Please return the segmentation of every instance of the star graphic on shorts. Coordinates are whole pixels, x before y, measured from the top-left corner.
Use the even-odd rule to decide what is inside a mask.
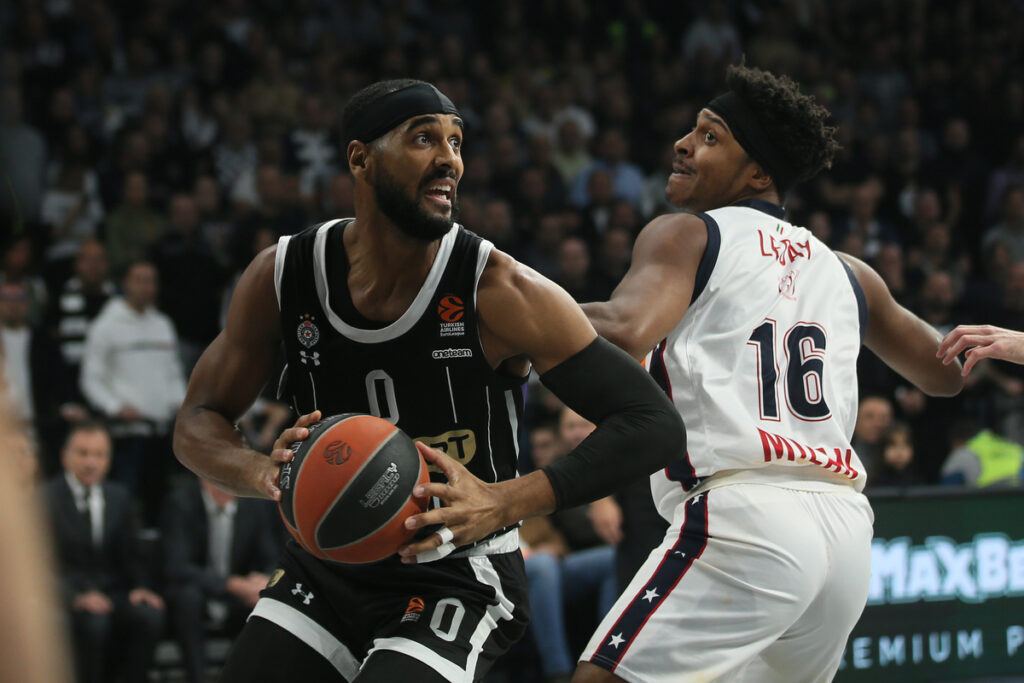
[[[609,645],[614,646],[612,647],[618,648],[620,644],[624,643],[624,639],[621,637],[621,633],[612,636]]]
[[[649,602],[653,602],[654,599],[660,597],[655,588],[647,589],[643,598]]]

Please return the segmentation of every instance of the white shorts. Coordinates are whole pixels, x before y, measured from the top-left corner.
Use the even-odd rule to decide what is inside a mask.
[[[654,550],[596,631],[581,658],[634,683],[732,681],[804,683],[831,680],[838,667],[848,637],[864,607],[868,595],[873,514],[865,496],[856,492],[815,492],[762,484],[741,483],[708,489],[679,504],[663,544]]]

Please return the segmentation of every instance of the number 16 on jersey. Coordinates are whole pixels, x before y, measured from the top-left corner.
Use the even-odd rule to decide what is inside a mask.
[[[783,392],[788,410],[798,419],[806,421],[821,421],[831,418],[831,412],[824,398],[825,353],[827,336],[823,326],[812,322],[799,322],[790,327],[782,336],[781,348],[784,358],[777,357],[777,321],[767,318],[755,328],[746,344],[755,347],[758,374],[759,396],[759,413],[763,421],[781,421],[778,386],[780,374],[785,374]]]

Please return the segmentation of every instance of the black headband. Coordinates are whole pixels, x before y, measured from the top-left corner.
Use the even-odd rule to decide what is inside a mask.
[[[775,139],[762,125],[756,114],[738,94],[733,91],[729,91],[711,101],[705,108],[723,117],[734,137],[753,160],[762,166],[775,182],[780,192],[784,192],[797,180],[798,174],[783,151],[776,143]]]
[[[357,140],[368,143],[383,135],[404,121],[414,116],[430,114],[460,114],[451,100],[430,84],[422,83],[413,85],[388,94],[373,102],[354,118],[345,131],[346,141]]]

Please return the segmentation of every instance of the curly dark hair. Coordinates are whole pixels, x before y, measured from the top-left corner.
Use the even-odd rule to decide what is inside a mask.
[[[798,84],[787,76],[780,76],[742,63],[727,68],[726,80],[728,87],[743,99],[757,113],[762,125],[768,130],[786,152],[791,166],[797,173],[793,183],[810,179],[822,170],[830,167],[835,154],[840,147],[835,138],[836,127],[828,125],[829,111],[817,103],[812,96],[801,93]],[[777,187],[781,196],[789,187]]]
[[[347,136],[353,120],[367,108],[382,97],[414,85],[428,85],[424,80],[408,79],[394,79],[375,82],[361,89],[352,96],[345,105],[342,112],[342,122],[341,126],[343,134]],[[345,140],[346,145],[349,140]]]

